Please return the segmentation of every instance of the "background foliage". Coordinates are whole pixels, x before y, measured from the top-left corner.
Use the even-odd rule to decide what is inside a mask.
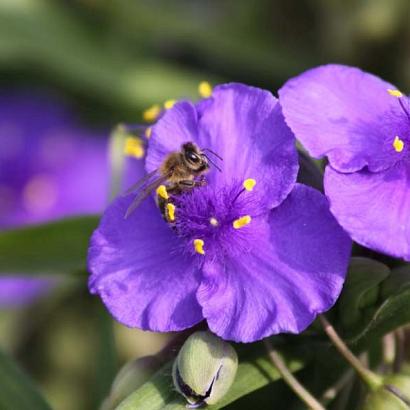
[[[21,88],[48,90],[67,102],[89,126],[108,130],[119,122],[139,122],[143,108],[170,98],[196,97],[198,82],[205,79],[211,82],[240,81],[275,91],[288,78],[312,66],[332,62],[354,65],[378,74],[405,90],[410,90],[410,27],[408,23],[410,4],[407,0],[218,0],[211,1],[189,0],[72,0],[0,0],[0,89]],[[64,284],[50,296],[27,308],[0,312],[0,368],[0,409],[96,409],[108,394],[113,379],[122,364],[136,357],[155,353],[165,345],[170,337],[126,329],[114,323],[97,299],[88,294],[86,284],[85,257],[88,238],[97,221],[97,217],[81,217],[59,222],[0,233],[0,272],[61,275]],[[410,321],[410,266],[355,246],[349,279],[342,297],[329,316],[356,352],[367,352],[367,361],[375,368],[392,365],[383,355],[383,335]],[[283,383],[265,355],[261,344],[237,347],[241,362],[236,383],[224,402],[214,408],[246,409],[250,406],[293,409],[304,408]],[[315,323],[304,335],[272,338],[274,342],[313,393],[326,397],[327,389],[346,374],[346,368]],[[146,371],[153,376],[125,401],[120,408],[173,409],[184,408],[170,386],[168,355],[162,354]],[[336,398],[327,398],[331,409],[354,409],[359,402],[361,389],[356,378],[351,377]]]

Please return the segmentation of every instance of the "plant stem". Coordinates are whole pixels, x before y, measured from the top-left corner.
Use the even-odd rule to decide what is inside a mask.
[[[402,364],[405,360],[405,333],[403,329],[404,328],[399,328],[394,331],[395,340],[395,355],[393,365],[393,371],[396,373],[400,372]]]
[[[319,319],[326,333],[336,348],[340,353],[350,364],[355,370],[364,383],[367,385],[370,390],[374,391],[383,385],[382,378],[377,375],[364,366],[360,361],[350,350],[344,342],[337,333],[331,324],[327,320],[324,315],[319,315]]]
[[[277,369],[281,375],[283,379],[293,391],[310,409],[315,410],[325,410],[325,408],[320,404],[318,400],[309,393],[292,374],[281,357],[272,345],[269,339],[265,339],[264,342],[266,348],[269,356],[272,362]]]

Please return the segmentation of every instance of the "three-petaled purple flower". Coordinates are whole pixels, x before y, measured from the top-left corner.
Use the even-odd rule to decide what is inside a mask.
[[[410,261],[410,100],[393,86],[377,77],[355,68],[338,65],[327,65],[310,70],[295,78],[288,81],[279,92],[280,100],[286,122],[311,155],[318,158],[326,155],[329,161],[325,174],[325,192],[330,200],[331,210],[339,222],[356,242],[375,250],[406,259]]]
[[[119,198],[107,209],[98,228],[92,237],[89,252],[90,290],[99,294],[115,318],[126,325],[154,331],[175,331],[190,327],[205,319],[213,332],[226,339],[245,342],[255,341],[269,335],[284,332],[298,333],[307,327],[317,314],[330,308],[338,297],[344,281],[350,250],[351,242],[329,211],[326,198],[314,189],[295,183],[298,166],[293,134],[284,122],[279,104],[269,92],[239,84],[229,84],[216,87],[211,97],[196,103],[180,102],[166,112],[153,127],[146,162],[146,170],[150,172],[158,168],[169,153],[180,150],[183,143],[192,141],[202,148],[208,148],[223,157],[222,172],[212,168],[206,176],[207,184],[173,198],[175,206],[175,223],[171,226],[162,218],[153,197],[149,197],[125,220],[124,215],[134,195]]]

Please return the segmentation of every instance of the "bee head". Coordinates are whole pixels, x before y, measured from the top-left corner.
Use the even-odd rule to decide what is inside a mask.
[[[208,162],[206,157],[201,151],[196,144],[191,142],[187,142],[182,145],[182,155],[186,165],[190,167],[193,171],[197,172],[201,172],[209,168]]]

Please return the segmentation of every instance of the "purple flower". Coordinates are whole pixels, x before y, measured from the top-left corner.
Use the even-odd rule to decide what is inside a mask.
[[[310,70],[287,82],[279,92],[281,104],[286,122],[311,155],[317,158],[327,156],[329,162],[325,174],[325,192],[330,200],[331,210],[339,222],[356,242],[380,252],[410,260],[410,100],[390,84],[377,77],[355,68],[338,65],[327,65]]]
[[[6,228],[29,223],[38,223],[70,215],[101,212],[107,200],[108,192],[108,170],[106,158],[106,141],[100,137],[101,133],[88,130],[78,124],[70,113],[57,101],[44,95],[32,95],[21,92],[8,93],[2,92],[0,96],[0,147],[0,228]]]
[[[307,327],[318,313],[329,309],[338,297],[344,280],[350,249],[350,240],[330,214],[326,198],[316,190],[295,183],[298,167],[293,135],[284,122],[278,102],[269,92],[239,84],[227,84],[215,88],[211,97],[194,105],[189,102],[180,102],[166,112],[153,127],[146,162],[147,172],[157,169],[169,153],[180,150],[183,143],[191,141],[203,148],[208,148],[223,157],[220,173],[213,167],[206,176],[207,185],[172,198],[175,205],[175,223],[173,227],[164,221],[152,197],[147,198],[126,220],[124,216],[134,196],[120,197],[108,208],[92,238],[89,252],[90,290],[99,294],[115,318],[126,325],[154,331],[175,331],[190,327],[205,319],[213,332],[226,339],[250,342],[278,332],[298,333]]]
[[[26,92],[11,92],[3,90],[0,94],[0,230],[32,223],[38,223],[71,215],[97,213],[103,210],[107,200],[109,171],[106,156],[106,140],[100,137],[102,133],[90,130],[79,124],[64,106],[57,100],[48,96]],[[4,277],[0,278],[0,306],[10,306],[29,302],[48,291],[55,280],[50,278],[44,279],[21,277]]]

